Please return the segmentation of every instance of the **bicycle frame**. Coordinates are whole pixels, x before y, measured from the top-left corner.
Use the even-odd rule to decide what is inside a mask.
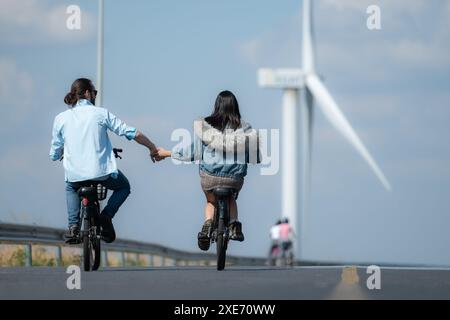
[[[228,240],[229,236],[229,232],[228,227],[230,219],[230,215],[228,205],[228,199],[224,198],[226,199],[221,198],[223,199],[218,199],[214,214],[214,222],[212,230],[213,230],[212,237],[213,241],[216,241],[220,231]],[[219,223],[221,219],[224,223],[224,227],[225,226],[224,230],[219,230]]]
[[[217,260],[217,270],[222,270],[225,268],[226,252],[230,238],[229,230],[230,216],[229,199],[236,196],[236,194],[225,190],[219,188],[214,191],[217,198],[217,202],[215,208],[213,224],[212,229],[210,236],[212,242],[216,242]]]
[[[293,260],[294,256],[293,255],[292,244],[286,245],[287,244],[283,242],[279,242],[275,244],[274,244],[271,249],[269,259],[269,265],[282,266],[293,266],[294,261]]]
[[[99,183],[92,183],[85,195],[82,195],[81,206],[81,216],[82,226],[80,235],[83,246],[83,263],[85,271],[94,271],[98,269],[100,265],[101,253],[101,231],[99,218],[100,212],[100,206],[99,201],[106,198],[106,188]]]
[[[81,229],[82,235],[86,234],[91,235],[93,234],[89,231],[93,231],[96,232],[96,229],[99,224],[99,219],[100,209],[99,202],[96,198],[92,199],[84,198],[82,200],[81,211],[81,215],[82,227]]]

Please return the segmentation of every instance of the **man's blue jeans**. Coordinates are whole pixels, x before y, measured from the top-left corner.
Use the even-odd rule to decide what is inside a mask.
[[[130,193],[130,185],[127,178],[120,170],[117,178],[110,177],[106,180],[101,181],[101,184],[110,190],[113,190],[113,193],[109,199],[107,206],[103,209],[102,214],[105,214],[112,218],[113,218]],[[66,193],[69,225],[80,224],[80,214],[81,200],[77,193],[78,189],[85,185],[88,182],[66,182]]]

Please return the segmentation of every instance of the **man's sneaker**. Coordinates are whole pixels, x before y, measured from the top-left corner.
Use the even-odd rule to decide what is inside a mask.
[[[107,243],[111,243],[115,241],[116,237],[115,231],[113,226],[111,217],[108,216],[104,214],[99,215],[100,220],[100,224],[102,228],[102,232],[101,235],[103,240]]]
[[[230,233],[230,238],[231,240],[240,241],[240,242],[244,241],[244,236],[242,232],[242,224],[238,221],[234,221],[229,225]]]
[[[66,240],[66,243],[70,244],[74,244],[79,242],[79,239],[80,229],[78,224],[73,224],[75,225],[70,225],[68,230],[67,231],[64,236]]]
[[[212,220],[210,219],[209,219],[204,222],[201,232],[198,233],[198,246],[201,250],[206,251],[209,249],[210,245],[210,238],[209,236],[210,228],[212,224]]]

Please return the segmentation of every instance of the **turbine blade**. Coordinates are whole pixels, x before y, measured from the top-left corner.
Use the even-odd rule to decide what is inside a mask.
[[[303,41],[302,48],[302,58],[303,70],[307,73],[313,72],[315,67],[314,66],[315,62],[314,61],[313,34],[312,36],[313,31],[312,20],[312,5],[311,0],[303,0],[303,24],[302,43]]]
[[[314,73],[306,77],[306,84],[308,88],[312,93],[322,111],[330,122],[356,149],[367,162],[386,189],[390,192],[391,186],[383,173],[371,155],[353,129],[326,88],[320,80]]]

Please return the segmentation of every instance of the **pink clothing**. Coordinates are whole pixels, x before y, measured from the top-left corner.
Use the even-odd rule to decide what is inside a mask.
[[[291,228],[289,224],[287,223],[283,223],[279,225],[279,229],[280,237],[281,240],[286,240],[290,239]]]

